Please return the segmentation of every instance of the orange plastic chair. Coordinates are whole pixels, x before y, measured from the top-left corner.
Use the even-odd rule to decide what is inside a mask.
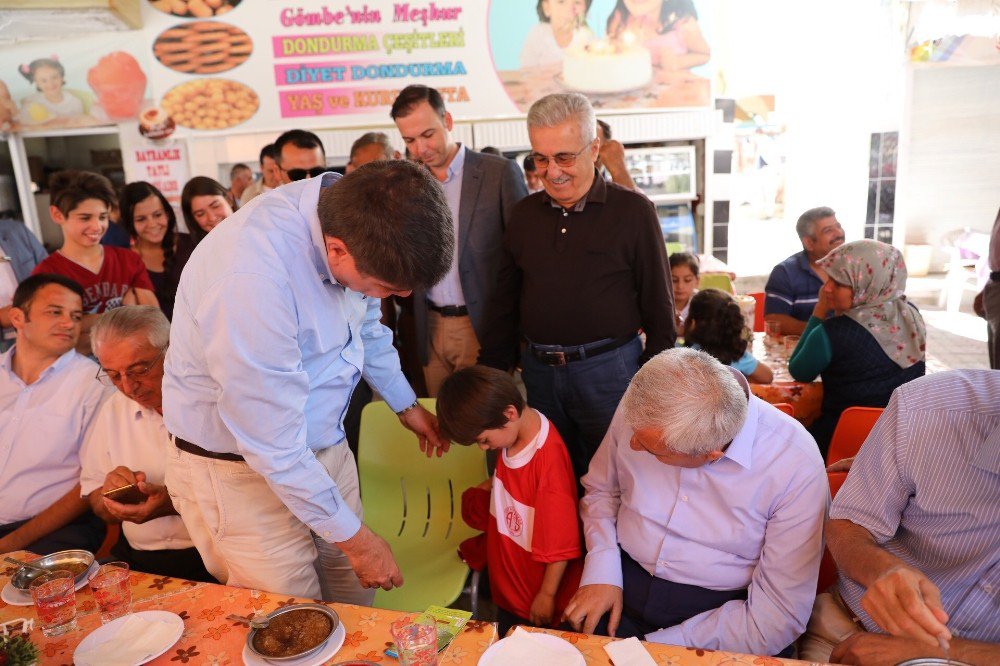
[[[817,588],[817,593],[823,592],[837,582],[837,569],[836,564],[828,548],[824,552],[820,567]],[[828,472],[828,478],[832,497],[834,498],[846,479],[848,472]]]
[[[764,325],[764,316],[765,296],[765,292],[755,292],[747,294],[756,300],[755,313],[753,331],[756,332],[762,332],[765,330]]]
[[[774,403],[774,407],[794,418],[795,415],[794,410],[794,406],[790,403]]]
[[[884,408],[860,407],[849,407],[843,411],[832,436],[826,459],[828,465],[843,459],[855,456],[882,413]]]
[[[95,554],[95,559],[101,559],[110,557],[112,548],[117,542],[121,533],[121,528],[120,524],[106,524],[106,534],[101,546]]]

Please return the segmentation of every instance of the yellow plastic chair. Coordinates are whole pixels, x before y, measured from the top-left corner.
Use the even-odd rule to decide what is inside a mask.
[[[463,522],[461,512],[461,495],[467,488],[478,485],[488,478],[485,453],[477,447],[453,445],[442,457],[428,458],[419,448],[415,435],[402,426],[398,418],[383,400],[367,404],[362,413],[359,443],[359,476],[365,523],[389,543],[404,578],[404,586],[390,591],[377,590],[374,603],[376,607],[417,613],[432,605],[449,606],[462,592],[470,568],[457,555],[459,543],[478,533]],[[433,413],[436,403],[431,399],[421,399],[420,403]]]
[[[666,245],[666,251],[668,256],[685,251],[682,243],[678,242],[669,242],[669,241],[665,243]]]
[[[712,288],[721,290],[734,296],[735,292],[730,276],[725,273],[701,273],[699,288],[704,289]]]

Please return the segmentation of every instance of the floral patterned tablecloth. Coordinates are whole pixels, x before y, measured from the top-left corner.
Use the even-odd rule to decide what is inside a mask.
[[[754,356],[768,365],[774,373],[774,380],[771,385],[751,384],[751,390],[753,394],[771,404],[784,403],[792,404],[797,419],[805,426],[811,425],[821,413],[823,390],[822,382],[818,380],[810,383],[796,382],[788,372],[786,355],[782,344],[766,346],[763,333],[757,332],[754,336],[752,352]]]
[[[161,666],[217,666],[241,664],[247,629],[241,624],[225,619],[229,613],[246,614],[252,611],[268,612],[289,604],[310,601],[271,593],[132,572],[133,611],[164,610],[176,613],[184,620],[185,630],[180,640],[164,654],[149,663]],[[378,663],[395,664],[399,662],[382,653],[390,641],[389,626],[392,621],[406,614],[395,611],[331,603],[344,624],[347,634],[343,647],[326,663],[331,664],[351,659],[363,659]],[[88,586],[77,592],[78,630],[52,639],[45,638],[37,627],[29,637],[41,650],[40,664],[71,665],[74,648],[101,623],[95,600]],[[439,663],[448,666],[466,666],[476,664],[480,655],[498,638],[494,623],[471,621],[464,630],[440,656]],[[0,623],[20,617],[38,619],[33,606],[13,606],[0,601]],[[0,569],[0,588],[8,583],[15,567]],[[33,559],[32,555],[21,552],[11,556]]]

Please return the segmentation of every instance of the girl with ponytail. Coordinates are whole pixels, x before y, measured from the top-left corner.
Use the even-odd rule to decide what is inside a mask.
[[[769,384],[773,379],[773,372],[768,366],[758,361],[750,352],[751,331],[747,327],[738,303],[728,294],[715,288],[698,291],[691,299],[688,317],[685,323],[684,334],[685,344],[692,348],[701,350],[715,357],[721,362],[738,370],[752,383]]]

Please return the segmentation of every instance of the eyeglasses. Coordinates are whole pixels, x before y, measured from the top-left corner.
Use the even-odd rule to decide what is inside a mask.
[[[574,165],[578,157],[592,145],[593,141],[586,143],[586,145],[575,153],[559,153],[551,157],[534,152],[528,154],[537,169],[542,170],[546,169],[549,165],[551,161],[555,161],[556,164],[561,167],[570,167]]]
[[[319,166],[308,169],[295,168],[286,170],[282,169],[288,176],[291,181],[296,181],[317,176],[330,171],[329,167],[323,166]]]
[[[122,373],[111,371],[107,371],[103,368],[99,368],[96,379],[105,386],[114,386],[120,383],[123,375],[128,378],[130,382],[135,382],[147,375],[160,359],[165,355],[167,348],[164,348],[155,358],[146,363],[136,365]]]

